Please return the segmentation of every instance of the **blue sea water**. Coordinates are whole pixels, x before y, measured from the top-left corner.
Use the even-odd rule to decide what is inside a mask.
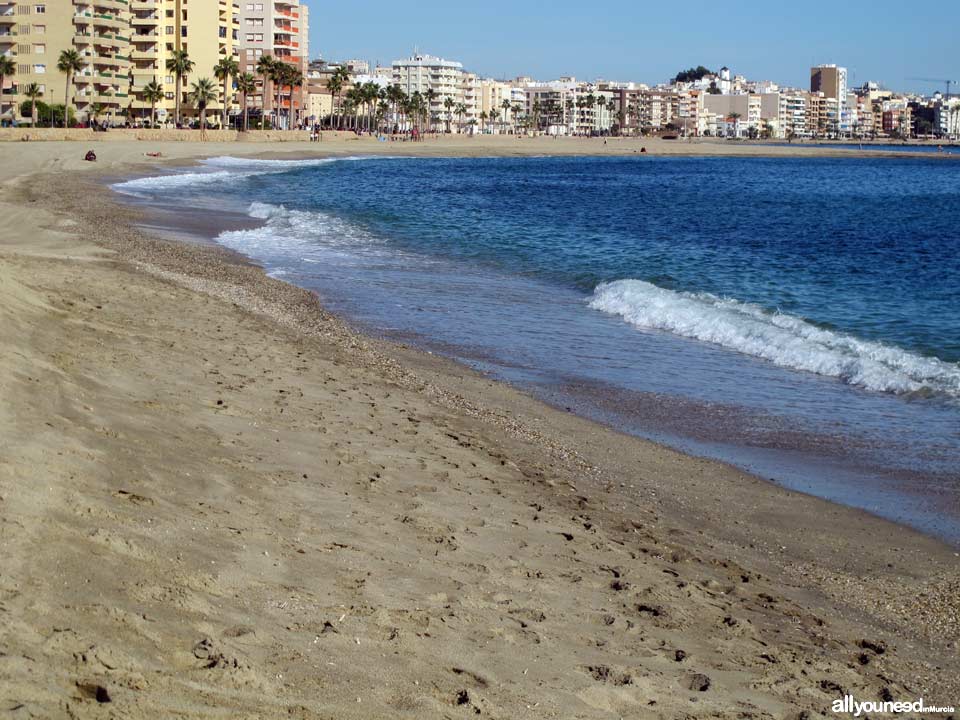
[[[256,228],[223,232],[218,241],[253,258],[275,275],[319,292],[327,305],[369,330],[449,355],[551,402],[627,431],[730,462],[791,487],[862,508],[960,543],[960,163],[947,159],[635,158],[355,159],[304,161],[256,161],[218,157],[197,170],[117,184],[116,189],[159,203],[236,209],[259,221]]]

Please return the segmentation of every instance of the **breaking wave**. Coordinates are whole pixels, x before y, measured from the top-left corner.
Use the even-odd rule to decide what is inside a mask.
[[[638,328],[663,331],[712,344],[769,361],[780,366],[835,378],[849,384],[876,391],[900,394],[944,394],[952,398],[960,398],[960,365],[920,355],[895,347],[818,327],[801,318],[778,312],[771,312],[757,305],[704,293],[675,292],[644,281],[627,279],[599,285],[588,302],[591,308],[621,317]]]
[[[230,183],[253,176],[287,172],[295,169],[320,166],[337,162],[369,159],[362,157],[323,158],[300,160],[268,160],[222,156],[202,160],[199,164],[204,170],[183,172],[140,178],[113,184],[111,189],[129,195],[140,195],[147,193],[174,191],[194,186],[215,185]]]

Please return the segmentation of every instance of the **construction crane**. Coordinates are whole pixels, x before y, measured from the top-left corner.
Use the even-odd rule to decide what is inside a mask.
[[[950,87],[957,85],[959,81],[953,80],[941,79],[919,78],[910,78],[910,80],[919,82],[943,84],[945,87],[944,99],[951,97]]]

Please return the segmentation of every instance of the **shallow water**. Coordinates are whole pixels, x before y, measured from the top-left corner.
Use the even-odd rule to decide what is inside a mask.
[[[320,292],[326,305],[376,333],[414,341],[530,390],[544,399],[627,431],[735,464],[791,487],[865,509],[960,543],[960,261],[956,220],[960,213],[960,164],[939,160],[666,158],[396,159],[284,162],[221,158],[195,170],[113,186],[153,202],[245,211],[263,226],[224,231],[218,241],[257,260],[275,275]]]

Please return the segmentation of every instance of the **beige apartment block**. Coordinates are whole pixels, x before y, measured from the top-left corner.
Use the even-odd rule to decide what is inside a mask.
[[[136,119],[148,119],[152,106],[142,96],[144,86],[155,81],[163,87],[165,98],[158,106],[158,120],[172,119],[176,103],[176,77],[166,70],[167,60],[178,50],[186,50],[194,66],[192,73],[183,78],[181,86],[182,114],[188,118],[196,114],[187,101],[191,84],[202,78],[212,79],[222,89],[222,82],[215,77],[214,68],[222,58],[232,57],[238,60],[239,8],[235,0],[131,0],[130,5],[131,114]],[[215,123],[223,107],[221,99],[208,107],[208,118]],[[227,99],[232,113],[240,112],[236,94],[231,90]]]
[[[74,49],[82,56],[84,67],[73,80],[70,100],[82,121],[95,112],[104,115],[119,114],[128,103],[128,6],[124,0],[46,0],[39,2],[6,1],[0,3],[0,52],[16,60],[16,74],[5,81],[2,108],[4,118],[12,118],[23,100],[22,90],[34,82],[42,91],[41,101],[48,104],[61,104],[65,102],[66,76],[57,70],[58,57],[64,49]]]
[[[35,82],[43,91],[42,100],[49,104],[64,104],[67,78],[57,70],[58,55],[67,48],[79,52],[85,67],[74,77],[70,100],[79,121],[99,120],[117,124],[149,117],[151,105],[142,99],[143,86],[154,80],[163,85],[165,100],[157,104],[160,117],[172,115],[175,102],[175,80],[164,68],[174,50],[185,49],[195,64],[194,70],[183,82],[184,114],[196,114],[185,101],[191,83],[202,77],[214,78],[214,67],[222,57],[236,57],[239,20],[238,5],[232,0],[49,0],[27,2],[20,0],[0,0],[0,53],[16,59],[16,75],[5,80],[0,112],[4,118],[12,119],[23,99],[23,89]],[[211,116],[223,107],[219,101],[209,108]]]

